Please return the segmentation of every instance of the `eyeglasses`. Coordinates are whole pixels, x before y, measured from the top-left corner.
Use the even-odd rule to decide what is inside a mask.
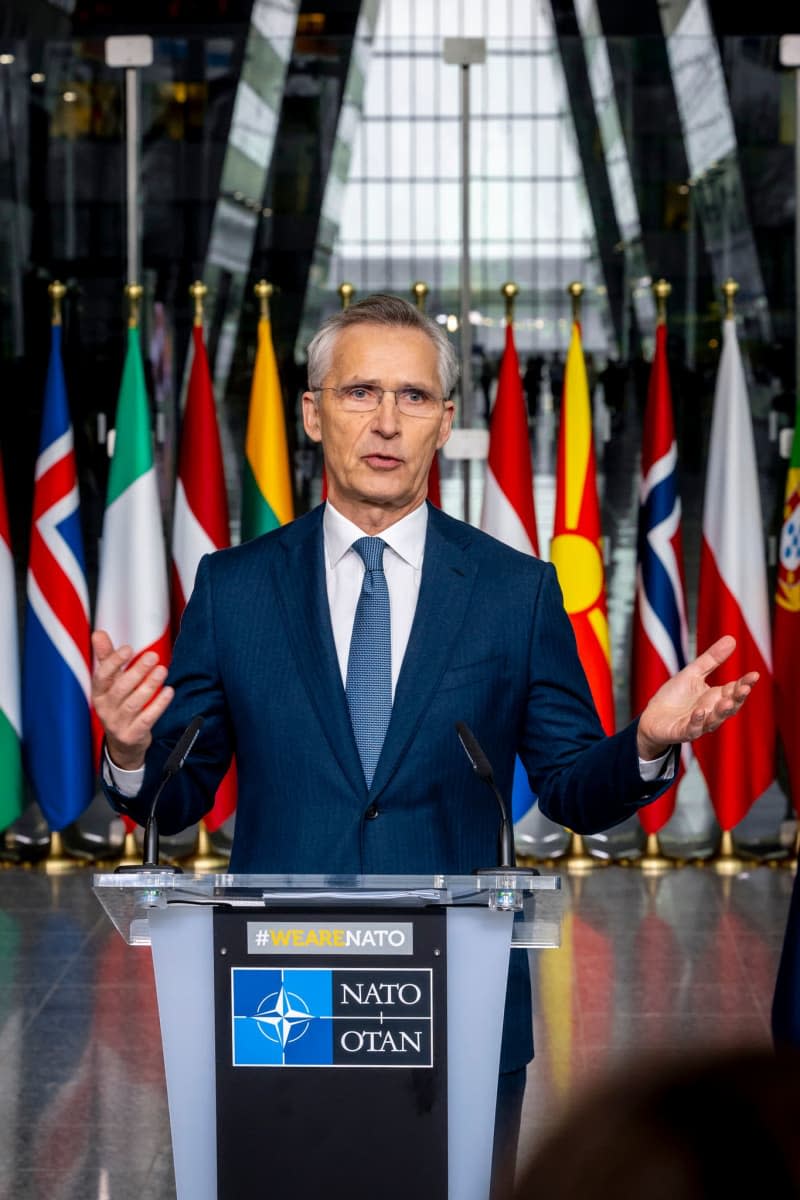
[[[313,389],[320,393],[327,391],[333,393],[337,404],[340,409],[347,412],[364,413],[375,411],[381,404],[386,393],[394,395],[396,407],[404,414],[419,418],[431,418],[437,416],[442,412],[443,398],[432,394],[423,389],[412,387],[397,389],[387,389],[371,384],[352,384],[341,388],[328,387]]]

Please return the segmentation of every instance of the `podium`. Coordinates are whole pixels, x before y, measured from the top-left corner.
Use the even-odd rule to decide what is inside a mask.
[[[506,870],[469,876],[172,875],[144,869],[136,874],[95,874],[92,887],[118,931],[130,945],[152,947],[163,1048],[178,1200],[228,1200],[315,1195],[434,1200],[488,1200],[496,1095],[509,953],[558,946],[560,934],[560,878]]]

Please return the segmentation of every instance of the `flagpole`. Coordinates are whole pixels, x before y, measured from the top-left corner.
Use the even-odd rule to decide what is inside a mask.
[[[421,281],[417,281],[412,286],[411,291],[414,298],[415,305],[418,310],[423,313],[425,312],[427,298],[429,291],[427,284]]]
[[[355,294],[355,288],[353,284],[349,282],[343,282],[338,289],[342,311],[346,310],[350,305]]]
[[[513,326],[514,316],[515,301],[519,291],[519,287],[513,282],[506,282],[501,286],[500,290],[505,302],[505,321],[508,326]]]

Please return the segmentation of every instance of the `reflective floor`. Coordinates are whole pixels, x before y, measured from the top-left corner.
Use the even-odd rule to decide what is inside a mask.
[[[174,1193],[167,1112],[152,971],[148,949],[128,948],[108,922],[90,888],[89,871],[55,879],[31,870],[7,869],[0,878],[0,1200],[172,1200]],[[521,1160],[527,1156],[576,1088],[612,1062],[658,1046],[684,1056],[700,1045],[765,1043],[769,1036],[769,1010],[793,875],[789,871],[761,867],[727,880],[706,869],[687,867],[649,881],[636,868],[598,867],[587,877],[565,881],[562,949],[540,952],[534,963],[536,1059],[530,1070],[523,1120]]]

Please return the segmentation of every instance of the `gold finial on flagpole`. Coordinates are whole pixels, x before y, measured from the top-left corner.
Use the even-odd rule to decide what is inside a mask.
[[[666,303],[672,289],[670,283],[662,277],[651,286],[656,299],[657,307],[657,324],[666,324]]]
[[[128,283],[125,287],[125,294],[128,300],[129,307],[128,324],[129,329],[134,329],[138,327],[140,316],[140,305],[143,294],[143,286],[137,283]]]
[[[412,286],[411,291],[414,298],[416,308],[421,312],[425,312],[426,301],[429,291],[428,285],[421,281],[416,281]]]
[[[189,293],[194,302],[194,318],[193,322],[194,326],[202,328],[204,319],[204,300],[208,292],[208,287],[200,280],[196,280],[189,287]]]
[[[254,292],[259,302],[261,319],[269,319],[269,303],[274,291],[273,285],[262,278],[254,287]]]
[[[66,293],[66,286],[58,280],[54,280],[48,287],[48,291],[51,301],[51,324],[59,327],[62,323],[62,301]]]
[[[338,293],[340,297],[342,310],[346,310],[350,305],[355,294],[355,289],[354,285],[348,282],[343,282],[338,289]]]
[[[513,282],[506,282],[501,286],[500,290],[505,302],[505,318],[507,325],[512,325],[514,317],[514,307],[516,298],[519,292],[519,288],[517,284]]]
[[[567,286],[567,291],[571,298],[572,308],[572,316],[573,322],[579,322],[581,315],[581,301],[584,290],[584,285],[577,281],[573,281]]]
[[[734,299],[739,289],[739,285],[733,278],[729,277],[722,285],[722,291],[725,298],[725,319],[734,319]]]

